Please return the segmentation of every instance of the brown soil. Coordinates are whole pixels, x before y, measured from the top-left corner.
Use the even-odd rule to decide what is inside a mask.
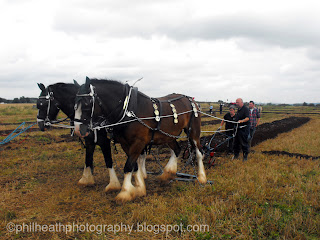
[[[292,153],[285,151],[262,151],[262,153],[270,155],[283,155],[291,157],[301,158],[314,160],[319,159],[320,159],[320,156],[312,156],[304,154],[296,153]]]
[[[275,138],[279,135],[277,134],[288,132],[295,128],[299,127],[307,122],[311,119],[307,117],[291,117],[287,118],[271,122],[272,123],[265,123],[261,125],[258,126],[253,139],[252,142],[252,146],[254,146],[264,141],[270,139]],[[224,141],[225,141],[226,137],[222,134],[216,134],[211,144],[211,148],[216,147],[214,146],[218,145]],[[224,143],[216,149],[215,148],[215,152],[226,152],[227,150],[227,143]],[[212,136],[208,136],[210,137],[203,137],[201,138],[201,142],[204,146],[204,144],[209,142]]]

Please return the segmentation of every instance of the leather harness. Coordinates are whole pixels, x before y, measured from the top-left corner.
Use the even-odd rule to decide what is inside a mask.
[[[151,140],[149,144],[149,148],[148,150],[150,155],[150,153],[151,149],[154,142],[154,138],[155,132],[160,130],[161,124],[162,104],[163,103],[169,103],[173,113],[174,123],[177,124],[178,122],[178,115],[176,111],[176,109],[173,103],[174,102],[181,99],[185,97],[189,100],[193,109],[193,114],[192,114],[188,124],[187,136],[189,139],[191,127],[194,117],[198,117],[198,115],[196,107],[193,101],[192,102],[192,98],[185,95],[181,95],[181,96],[172,99],[164,100],[160,100],[156,98],[150,98],[153,104],[154,111],[155,117],[155,121],[157,121],[157,127],[152,129],[152,133]]]

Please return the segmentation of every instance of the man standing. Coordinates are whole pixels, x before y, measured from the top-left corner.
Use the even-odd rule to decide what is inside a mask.
[[[223,126],[224,122],[226,122],[225,131],[226,129],[226,134],[228,137],[228,153],[231,154],[233,153],[233,137],[235,124],[231,122],[235,122],[236,121],[235,108],[232,104],[229,108],[229,113],[225,114],[224,119],[225,120],[222,120],[219,130]]]
[[[255,132],[256,131],[256,127],[259,125],[260,119],[260,114],[253,101],[250,101],[249,103],[249,107],[250,113],[249,111],[250,125],[250,130],[248,138],[249,147],[251,147],[251,143]]]
[[[239,154],[242,147],[243,155],[243,160],[246,161],[248,156],[249,151],[249,147],[248,140],[250,126],[249,117],[249,109],[245,106],[244,105],[243,100],[239,97],[236,101],[236,105],[238,109],[236,117],[236,121],[238,122],[238,127],[236,131],[236,134],[234,144],[234,159],[235,159],[239,158]]]
[[[212,104],[211,106],[210,104],[209,113],[212,114],[213,108]]]

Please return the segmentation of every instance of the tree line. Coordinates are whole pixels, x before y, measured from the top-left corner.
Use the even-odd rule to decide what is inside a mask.
[[[14,100],[8,100],[4,98],[1,98],[0,96],[0,103],[35,103],[37,102],[37,98],[32,98],[21,96],[23,97],[17,98],[12,99]]]

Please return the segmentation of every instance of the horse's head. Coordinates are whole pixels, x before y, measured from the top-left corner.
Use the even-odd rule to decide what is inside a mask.
[[[89,125],[92,118],[94,104],[95,98],[94,100],[94,95],[93,88],[91,84],[91,80],[87,77],[86,79],[86,83],[80,86],[74,79],[74,84],[78,86],[80,88],[76,97],[75,102],[75,133],[80,137],[85,137],[89,135]]]
[[[88,135],[91,128],[95,125],[101,123],[101,120],[106,123],[113,124],[121,121],[124,117],[125,110],[127,106],[130,87],[128,84],[123,84],[117,81],[110,80],[96,79],[92,79],[86,78],[86,83],[81,86],[78,85],[80,89],[78,92],[75,102],[75,133],[79,136],[83,137]],[[75,80],[75,86],[77,83]]]
[[[38,84],[38,85],[41,91],[41,93],[37,101],[37,105],[38,111],[37,119],[38,125],[41,131],[44,131],[47,126],[47,128],[49,127],[45,124],[56,119],[57,116],[59,111],[58,103],[54,98],[54,94],[51,89],[50,86],[46,88],[42,83]]]

